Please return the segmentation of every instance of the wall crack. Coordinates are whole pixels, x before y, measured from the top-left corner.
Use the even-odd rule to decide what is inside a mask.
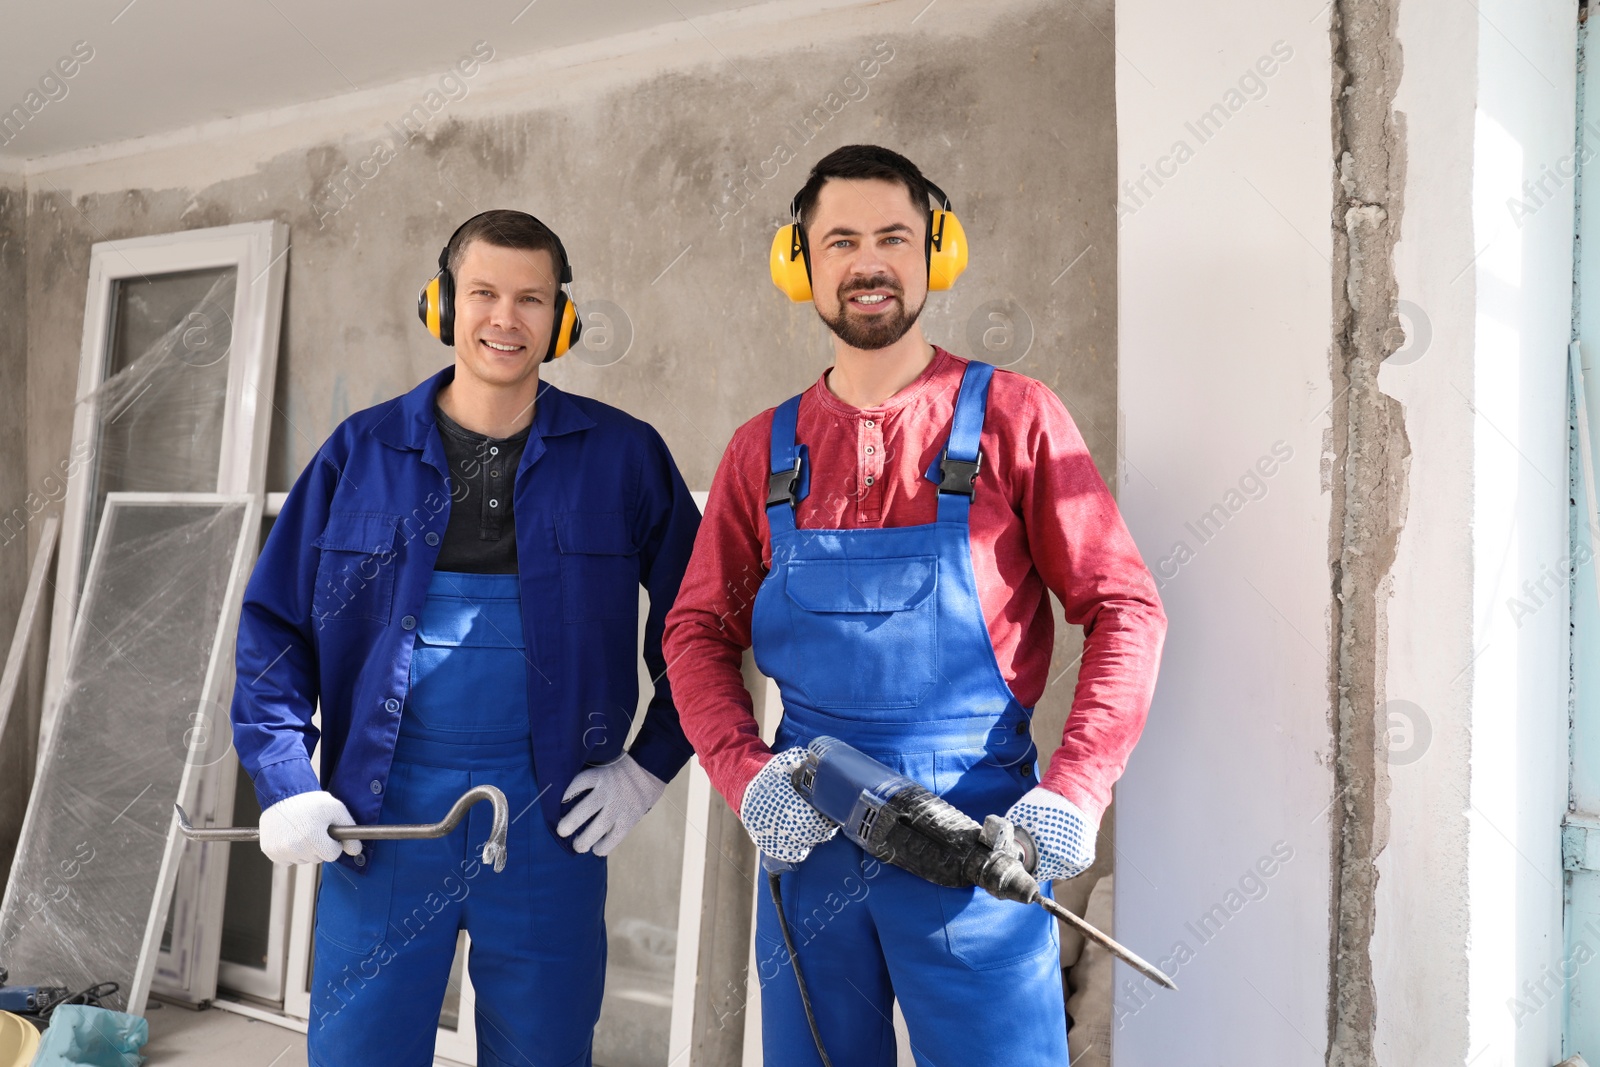
[[[1399,0],[1335,0],[1332,7],[1332,159],[1338,163],[1332,189],[1333,325],[1329,367],[1334,400],[1328,437],[1332,500],[1329,537],[1331,639],[1329,689],[1335,789],[1330,821],[1333,850],[1327,1067],[1375,1067],[1376,1003],[1372,961],[1378,857],[1387,841],[1389,779],[1384,761],[1387,613],[1392,567],[1405,517],[1409,454],[1403,407],[1378,387],[1379,369],[1403,340],[1395,312],[1398,296],[1393,257],[1403,206],[1405,143],[1404,117],[1392,109],[1401,70],[1401,50],[1395,34]]]

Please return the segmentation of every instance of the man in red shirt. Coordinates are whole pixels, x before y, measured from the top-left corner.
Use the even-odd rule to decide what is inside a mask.
[[[1036,840],[1040,881],[1077,875],[1093,861],[1096,828],[1147,715],[1166,625],[1154,584],[1070,416],[1041,382],[961,358],[928,343],[916,321],[931,287],[948,288],[962,264],[951,260],[961,233],[944,197],[905,157],[876,146],[845,146],[819,161],[794,203],[797,280],[775,247],[774,278],[797,299],[810,298],[835,335],[836,363],[806,392],[738,429],[716,473],[700,534],[666,631],[665,650],[684,728],[713,783],[734,808],[764,855],[795,866],[784,878],[783,902],[823,1045],[852,1063],[893,1064],[892,1003],[898,998],[919,1063],[1065,1064],[1066,1030],[1054,921],[1038,909],[929,883],[868,857],[798,795],[788,776],[813,737],[837,736],[914,779],[978,820],[1000,812]],[[763,899],[756,920],[766,1063],[774,1065],[819,1063],[773,902]],[[1073,708],[1049,771],[1036,783],[1030,712],[1047,683],[1053,634],[1051,591],[1086,637]],[[739,668],[743,650],[752,646],[760,669],[778,682],[785,709],[773,748],[762,742]]]

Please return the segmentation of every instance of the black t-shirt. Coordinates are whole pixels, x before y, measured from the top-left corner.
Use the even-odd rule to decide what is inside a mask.
[[[436,406],[435,414],[451,474],[452,501],[449,521],[434,569],[470,573],[517,574],[517,554],[512,497],[515,476],[531,426],[507,438],[495,439],[463,428]]]

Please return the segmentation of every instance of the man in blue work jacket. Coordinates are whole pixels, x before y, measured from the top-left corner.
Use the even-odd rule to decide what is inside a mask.
[[[565,352],[582,331],[566,289],[572,270],[557,236],[524,212],[489,211],[467,221],[452,236],[418,305],[425,326],[455,351],[455,363],[404,395],[351,416],[320,448],[287,496],[249,584],[240,621],[233,717],[237,750],[262,803],[261,847],[276,863],[324,862],[317,915],[308,1058],[317,1067],[428,1065],[459,930],[469,931],[480,1065],[588,1065],[605,972],[605,856],[642,818],[690,755],[667,684],[660,637],[692,547],[700,515],[663,441],[650,426],[616,409],[539,382],[540,364]],[[465,790],[486,783],[504,790],[514,815],[504,872],[496,873],[474,854],[488,834],[488,811],[481,807],[444,839],[339,843],[328,834],[330,825],[436,822]],[[631,747],[624,751],[637,701],[638,588],[651,597],[643,649],[656,691]],[[321,781],[311,767],[321,701]]]

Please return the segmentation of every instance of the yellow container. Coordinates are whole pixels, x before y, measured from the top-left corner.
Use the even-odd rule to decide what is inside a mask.
[[[0,1067],[29,1067],[40,1043],[40,1034],[29,1022],[11,1013],[0,1012]]]

